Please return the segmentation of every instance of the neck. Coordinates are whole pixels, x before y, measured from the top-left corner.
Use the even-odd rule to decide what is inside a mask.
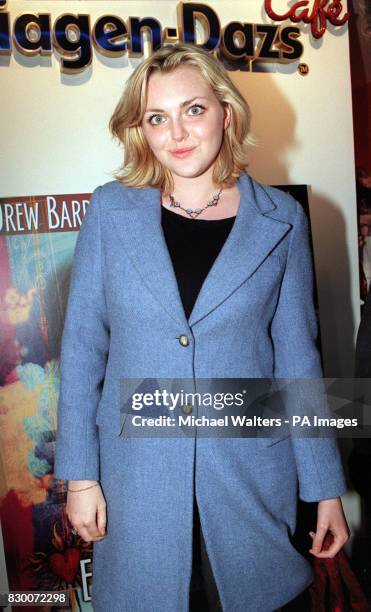
[[[186,178],[173,175],[174,187],[172,194],[174,198],[182,203],[182,206],[192,205],[193,206],[197,205],[204,206],[221,188],[212,181],[212,172],[207,172],[198,177]]]

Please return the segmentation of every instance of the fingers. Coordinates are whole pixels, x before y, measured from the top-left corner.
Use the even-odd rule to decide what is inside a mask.
[[[106,508],[105,504],[99,504],[97,510],[97,527],[100,534],[100,535],[105,534],[106,524]]]
[[[324,538],[327,532],[327,528],[325,527],[317,526],[317,530],[316,533],[310,531],[310,535],[313,539],[312,546],[312,548],[308,551],[315,556],[318,556],[321,551],[323,543]]]
[[[102,532],[102,530],[100,530],[95,520],[92,520],[86,523],[83,523],[75,519],[69,519],[74,529],[82,539],[84,539],[86,542],[102,540],[105,536],[105,527]]]
[[[73,527],[74,531],[83,539],[88,542],[93,541],[101,540],[105,535],[105,529],[100,530],[95,517],[90,519],[86,517],[81,519],[81,516],[73,515],[68,516],[70,522]]]
[[[106,535],[101,535],[98,529],[96,524],[91,523],[87,525],[74,526],[75,528],[82,539],[83,539],[87,542],[93,541],[97,541],[103,539]]]
[[[97,498],[89,499],[86,493],[83,499],[81,494],[79,498],[75,497],[71,498],[67,504],[67,514],[69,521],[80,537],[87,542],[100,540],[106,536],[105,530],[106,524],[106,504],[103,496]]]
[[[336,555],[342,548],[349,538],[349,534],[345,533],[333,534],[334,536],[333,541],[330,546],[327,550],[321,550],[323,539],[320,547],[315,546],[316,534],[313,532],[309,532],[309,534],[313,540],[312,548],[308,551],[318,558],[334,558]]]
[[[349,538],[350,533],[343,510],[341,500],[339,497],[319,501],[317,512],[317,522],[316,533],[310,531],[310,535],[313,541],[312,547],[308,552],[319,558],[333,558],[343,546]],[[324,538],[329,531],[333,537],[328,549],[326,541],[326,549],[323,549]]]

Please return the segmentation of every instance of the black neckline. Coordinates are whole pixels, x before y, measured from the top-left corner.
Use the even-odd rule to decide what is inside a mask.
[[[168,209],[161,204],[161,208],[162,212],[169,215],[173,218],[177,218],[181,223],[190,224],[206,225],[207,224],[215,225],[222,224],[228,222],[234,221],[237,215],[229,217],[218,219],[200,219],[188,217],[183,216],[176,212]]]

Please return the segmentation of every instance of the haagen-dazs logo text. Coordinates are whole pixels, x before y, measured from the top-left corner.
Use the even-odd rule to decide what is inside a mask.
[[[326,31],[327,21],[336,26],[344,25],[348,20],[350,16],[350,12],[343,12],[344,8],[341,0],[300,0],[296,2],[285,12],[278,13],[273,9],[272,5],[274,1],[278,4],[283,0],[265,0],[265,9],[268,15],[272,20],[281,21],[288,19],[295,23],[302,22],[307,24],[311,24],[311,31],[313,36],[317,39],[321,38]]]

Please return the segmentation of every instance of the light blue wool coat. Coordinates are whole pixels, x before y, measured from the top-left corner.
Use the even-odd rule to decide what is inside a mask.
[[[121,435],[120,406],[120,378],[313,378],[321,376],[320,358],[316,346],[317,325],[313,303],[313,283],[307,219],[301,206],[290,196],[274,188],[261,185],[243,173],[237,181],[241,198],[236,220],[228,237],[203,284],[188,322],[185,316],[175,276],[161,226],[160,192],[157,188],[134,189],[113,180],[95,190],[80,229],[76,245],[62,344],[55,475],[59,479],[99,479],[107,502],[107,538],[94,544],[92,601],[95,612],[188,612],[192,556],[193,493],[195,488],[205,540],[224,612],[271,612],[295,597],[312,581],[312,568],[290,543],[295,528],[297,499],[315,501],[345,494],[346,486],[335,440],[308,438],[132,438]],[[183,333],[190,339],[186,347],[178,339]]]

